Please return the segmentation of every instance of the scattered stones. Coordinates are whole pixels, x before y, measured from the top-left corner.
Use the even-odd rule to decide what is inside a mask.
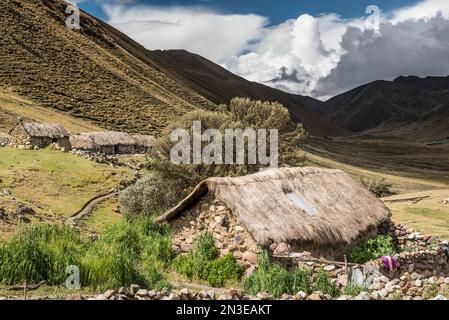
[[[140,290],[140,286],[136,284],[132,284],[131,283],[129,292],[133,295],[138,294],[136,293]]]
[[[114,290],[108,290],[102,295],[107,299],[109,299],[114,296],[115,292]]]
[[[148,296],[148,291],[145,289],[140,289],[136,292],[135,296],[136,295],[140,297],[144,297]]]

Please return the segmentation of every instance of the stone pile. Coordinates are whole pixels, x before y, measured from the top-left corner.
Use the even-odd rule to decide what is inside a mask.
[[[114,166],[118,165],[118,161],[117,158],[112,155],[107,155],[103,153],[86,151],[84,150],[72,149],[70,152],[75,155],[86,159],[90,161],[93,161],[97,163],[105,163]]]
[[[8,135],[0,134],[0,147],[6,147],[11,143],[12,137]]]

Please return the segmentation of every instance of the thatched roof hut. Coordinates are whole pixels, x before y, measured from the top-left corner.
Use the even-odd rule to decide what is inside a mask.
[[[32,137],[43,138],[50,138],[54,139],[67,138],[71,135],[62,125],[58,124],[50,124],[34,123],[28,122],[20,121],[14,128],[10,130],[11,134],[17,126],[22,126],[28,135]]]
[[[154,137],[150,136],[139,135],[133,136],[125,132],[106,131],[102,132],[98,132],[84,133],[75,135],[70,137],[71,144],[74,149],[97,151],[110,154],[121,153],[136,153],[152,145],[154,141]]]
[[[210,178],[200,183],[189,196],[157,219],[158,223],[166,222],[174,219],[197,203],[208,194],[226,205],[259,245],[267,245],[273,243],[291,242],[310,243],[322,246],[333,246],[349,244],[384,222],[388,221],[391,215],[389,209],[363,186],[341,170],[334,170],[309,167],[305,168],[291,168],[273,169],[246,176],[233,178]]]
[[[17,124],[11,129],[9,133],[13,138],[11,144],[13,146],[29,149],[43,148],[53,144],[59,149],[64,150],[70,150],[70,143],[69,139],[70,133],[61,124],[47,124],[26,122],[19,118]]]

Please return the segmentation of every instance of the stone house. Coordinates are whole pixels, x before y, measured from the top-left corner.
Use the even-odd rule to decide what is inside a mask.
[[[121,154],[130,154],[145,153],[154,142],[155,138],[151,136],[137,135],[134,136],[123,132],[106,131],[100,132],[83,133],[71,136],[70,141],[73,149],[91,152],[96,152],[110,155]]]
[[[15,127],[10,130],[9,134],[12,138],[10,144],[15,147],[29,149],[44,148],[52,144],[59,149],[63,149],[70,150],[70,134],[61,124],[46,124],[26,122],[19,120]]]
[[[258,261],[255,257],[262,247],[269,248],[274,251],[281,247],[288,247],[290,252],[309,252],[314,256],[337,260],[341,260],[349,246],[370,235],[381,233],[383,224],[389,223],[391,214],[388,208],[362,185],[340,170],[304,167],[306,168],[291,168],[273,169],[242,177],[209,178],[196,186],[192,193],[176,206],[157,218],[158,223],[168,222],[172,224],[174,235],[174,249],[180,253],[189,251],[194,238],[201,232],[208,231],[212,233],[218,247],[223,253],[232,252],[239,262],[250,264],[254,264]]]

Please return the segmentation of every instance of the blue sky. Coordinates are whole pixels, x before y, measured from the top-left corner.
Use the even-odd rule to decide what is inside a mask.
[[[207,0],[134,0],[128,5],[144,4],[148,5],[167,6],[181,5],[184,6],[201,6],[219,12],[237,14],[247,14],[251,13],[261,15],[269,18],[271,24],[278,24],[288,19],[296,18],[300,15],[306,13],[313,15],[317,15],[323,13],[337,13],[343,18],[350,18],[357,17],[363,14],[368,5],[375,4],[384,11],[391,11],[398,8],[415,4],[419,0],[306,0]],[[101,0],[87,0],[79,5],[84,10],[102,19],[107,18],[101,7]]]

